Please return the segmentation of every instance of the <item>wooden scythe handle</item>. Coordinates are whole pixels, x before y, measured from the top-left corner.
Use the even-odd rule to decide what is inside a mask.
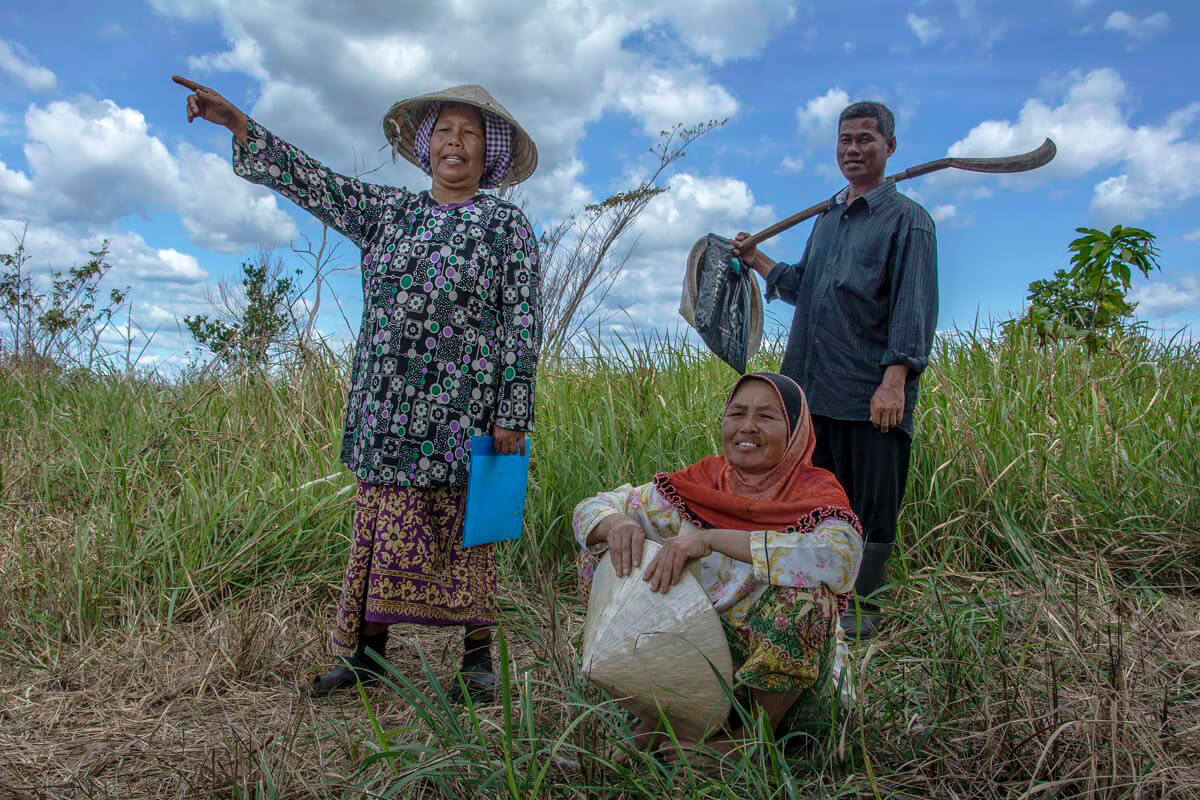
[[[1056,153],[1056,145],[1048,137],[1037,149],[1020,155],[994,158],[965,158],[947,157],[915,166],[889,176],[885,180],[895,182],[917,177],[948,168],[991,173],[1012,173],[1028,171],[1041,167],[1053,159]],[[810,218],[829,210],[833,204],[830,198],[770,226],[740,242],[741,247],[755,246]]]

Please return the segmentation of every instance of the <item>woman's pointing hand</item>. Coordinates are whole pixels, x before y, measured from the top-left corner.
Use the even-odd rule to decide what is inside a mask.
[[[221,94],[210,88],[178,75],[173,75],[171,80],[193,92],[187,97],[186,106],[187,116],[189,123],[198,118],[223,126],[230,130],[243,145],[247,145],[247,116]]]

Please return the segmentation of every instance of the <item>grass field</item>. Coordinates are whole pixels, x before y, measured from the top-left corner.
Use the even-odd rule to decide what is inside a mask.
[[[836,719],[828,742],[776,742],[766,733],[718,766],[694,770],[642,758],[617,769],[603,760],[625,719],[575,673],[584,613],[575,599],[570,511],[580,497],[715,453],[719,412],[732,372],[679,342],[640,343],[575,366],[546,366],[539,384],[538,419],[525,537],[501,549],[504,701],[469,713],[452,710],[441,691],[458,660],[459,632],[400,627],[392,633],[393,686],[315,702],[298,691],[327,660],[324,645],[351,525],[350,476],[336,465],[344,395],[342,364],[332,359],[295,372],[289,381],[193,379],[171,384],[109,376],[0,373],[0,798],[353,797],[696,797],[1195,798],[1200,789],[1200,348],[1134,338],[1096,356],[964,336],[939,342],[923,388],[886,633],[854,652],[857,703]]]

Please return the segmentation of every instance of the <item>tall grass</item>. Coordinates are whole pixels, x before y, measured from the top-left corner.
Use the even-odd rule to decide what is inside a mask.
[[[827,742],[776,744],[767,732],[716,771],[674,767],[640,755],[618,768],[607,757],[627,724],[611,702],[579,681],[574,662],[583,612],[573,598],[571,511],[580,497],[681,466],[718,449],[716,420],[733,375],[722,363],[678,340],[651,340],[598,349],[587,361],[546,363],[540,381],[525,536],[501,550],[502,610],[513,653],[505,661],[506,703],[461,714],[446,704],[438,683],[453,658],[417,648],[393,657],[392,693],[364,695],[365,706],[334,723],[304,705],[312,725],[272,729],[270,744],[250,736],[201,790],[215,796],[547,796],[704,797],[858,795],[1166,797],[1181,787],[1200,793],[1200,635],[1200,347],[1132,337],[1097,355],[963,335],[940,339],[923,385],[893,588],[890,634],[856,653],[858,705],[838,719]],[[215,646],[194,691],[210,694],[221,657],[234,666],[225,687],[280,685],[279,665],[314,660],[321,612],[337,591],[350,526],[350,477],[337,463],[345,391],[343,364],[331,359],[285,381],[248,378],[157,383],[77,373],[62,377],[0,371],[0,667],[12,677],[0,684],[0,728],[49,706],[15,701],[19,691],[62,691],[67,672],[86,683],[103,662],[110,676],[129,669],[131,643],[181,630]],[[73,733],[49,715],[45,742]],[[778,366],[777,347],[759,358],[757,369]]]

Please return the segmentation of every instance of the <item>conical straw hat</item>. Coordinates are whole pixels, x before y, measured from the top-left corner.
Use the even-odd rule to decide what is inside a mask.
[[[414,142],[417,129],[424,120],[431,105],[446,102],[467,104],[490,112],[506,120],[513,127],[512,161],[507,174],[501,183],[507,185],[519,183],[532,175],[538,163],[537,149],[532,139],[509,112],[483,87],[471,84],[454,87],[397,102],[389,109],[382,123],[385,136],[399,154],[419,168],[421,164],[414,151]]]
[[[727,719],[731,703],[721,682],[732,686],[733,660],[718,616],[702,586],[687,570],[666,595],[654,593],[637,568],[624,578],[617,577],[610,556],[604,555],[594,572],[583,642],[582,671],[589,681],[608,691],[622,705],[644,718],[657,719],[661,707],[678,737],[697,740]],[[642,565],[646,567],[661,547],[646,540]]]

